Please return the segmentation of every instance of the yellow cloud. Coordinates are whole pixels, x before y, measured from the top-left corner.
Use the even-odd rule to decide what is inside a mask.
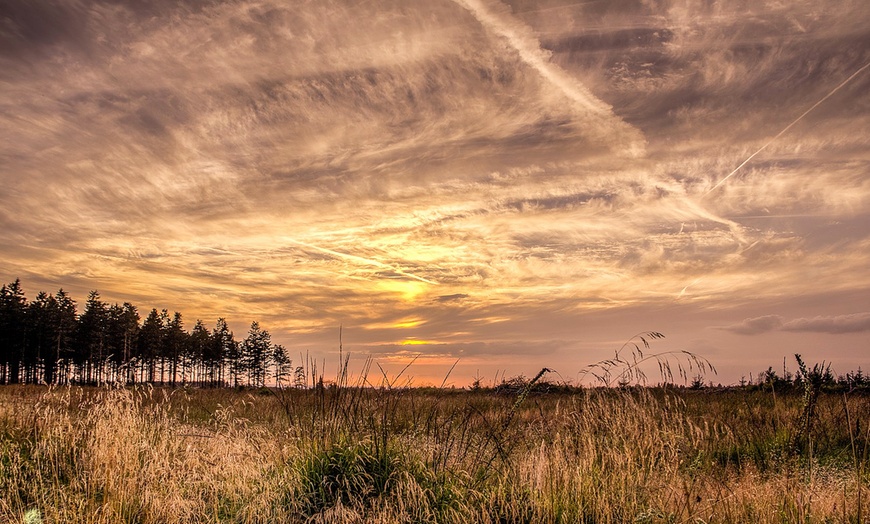
[[[437,344],[437,342],[433,341],[414,339],[406,339],[399,344],[403,346],[412,345],[428,345]]]
[[[389,280],[385,281],[382,281],[377,284],[378,289],[389,292],[401,294],[403,299],[407,301],[411,301],[426,290],[428,286],[426,283],[419,281],[397,280]]]
[[[396,323],[391,326],[394,328],[404,329],[416,327],[425,323],[427,321],[420,319],[408,319]]]

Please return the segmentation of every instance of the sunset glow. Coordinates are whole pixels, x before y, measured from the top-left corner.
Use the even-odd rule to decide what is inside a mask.
[[[840,372],[870,366],[870,11],[864,1],[723,2],[583,2],[548,0],[239,2],[14,2],[0,9],[0,237],[3,283],[19,278],[29,297],[63,287],[81,304],[93,288],[106,300],[183,312],[187,328],[225,316],[238,335],[255,319],[294,357],[308,351],[329,361],[342,350],[389,363],[422,356],[409,373],[436,385],[458,358],[450,383],[466,386],[475,376],[532,375],[546,365],[572,381],[585,365],[607,357],[635,333],[654,329],[668,336],[655,349],[685,349],[708,357],[721,371],[713,382],[731,383],[801,352],[808,362],[827,360]]]

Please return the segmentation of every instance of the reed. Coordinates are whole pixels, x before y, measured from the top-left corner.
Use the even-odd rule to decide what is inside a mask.
[[[815,396],[812,428],[781,422],[802,420],[805,404],[802,392],[763,391],[629,387],[543,390],[542,375],[509,393],[492,387],[469,391],[446,388],[407,388],[400,376],[349,381],[346,374],[329,385],[315,377],[308,388],[277,390],[217,390],[138,388],[0,387],[0,522],[167,523],[177,522],[496,523],[860,522],[867,516],[869,403],[864,395],[819,393]],[[813,453],[793,453],[790,446],[797,431]]]

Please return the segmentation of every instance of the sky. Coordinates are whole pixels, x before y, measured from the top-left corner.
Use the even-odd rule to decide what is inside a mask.
[[[391,377],[416,356],[405,376],[420,384],[487,382],[549,368],[568,382],[645,330],[661,332],[650,351],[690,351],[706,358],[719,370],[707,380],[729,385],[769,367],[795,369],[795,352],[811,363],[825,360],[838,373],[870,367],[870,16],[865,0],[715,1],[653,0],[520,0],[338,1],[0,0],[0,280],[20,278],[27,295],[64,288],[82,305],[94,288],[109,303],[132,301],[145,316],[152,307],[183,312],[187,328],[225,316],[239,339],[255,319],[298,359],[307,354],[335,367],[340,341],[355,363],[372,357]]]

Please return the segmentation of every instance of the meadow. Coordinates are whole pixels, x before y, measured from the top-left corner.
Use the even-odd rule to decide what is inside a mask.
[[[341,382],[304,388],[270,389],[38,386],[0,386],[0,522],[161,523],[328,523],[759,523],[868,522],[870,397],[855,391],[819,392],[812,400],[801,389],[647,387],[575,388],[522,378],[497,387],[473,389],[392,387],[388,381],[376,387]]]

